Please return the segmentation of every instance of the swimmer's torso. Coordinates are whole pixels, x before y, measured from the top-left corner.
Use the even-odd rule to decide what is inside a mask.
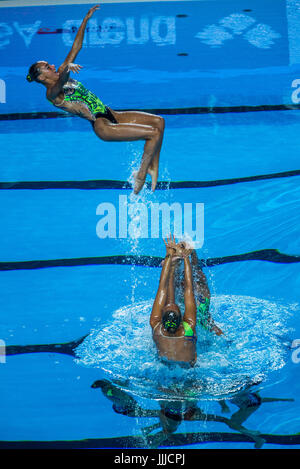
[[[153,339],[157,347],[159,355],[161,357],[174,362],[182,362],[189,365],[194,366],[196,359],[196,336],[194,335],[189,337],[185,335],[185,331],[183,327],[184,326],[180,326],[175,336],[168,336],[163,333],[163,327],[161,323],[158,323],[153,330]]]
[[[106,107],[98,97],[93,93],[86,88],[84,86],[82,83],[70,78],[67,82],[63,87],[63,92],[57,96],[55,100],[50,101],[52,104],[69,112],[84,118],[90,121],[95,121],[95,114],[100,113],[105,113]]]

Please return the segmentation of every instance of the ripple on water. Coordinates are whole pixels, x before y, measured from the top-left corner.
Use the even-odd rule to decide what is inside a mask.
[[[292,309],[298,308],[294,305],[286,306],[254,297],[221,295],[211,297],[211,312],[214,319],[224,332],[224,336],[218,337],[202,329],[198,330],[197,357],[196,366],[187,370],[175,365],[171,369],[159,361],[153,340],[149,320],[153,300],[123,307],[114,312],[111,320],[100,329],[93,329],[90,334],[76,350],[76,362],[81,365],[98,368],[111,380],[122,381],[127,390],[138,395],[155,399],[183,397],[214,399],[228,396],[252,384],[264,381],[274,371],[283,367],[287,360],[288,351],[284,342],[289,331],[286,325]]]

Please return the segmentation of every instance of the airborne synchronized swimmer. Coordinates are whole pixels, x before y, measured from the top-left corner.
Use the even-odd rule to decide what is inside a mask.
[[[113,142],[145,140],[144,151],[139,169],[134,175],[134,193],[138,194],[144,185],[148,173],[152,180],[151,187],[154,192],[157,183],[160,153],[163,139],[165,122],[162,117],[144,112],[132,111],[118,112],[111,109],[102,102],[95,94],[90,91],[80,82],[70,77],[70,72],[79,73],[82,67],[74,62],[82,46],[85,31],[88,21],[100,6],[96,5],[90,9],[82,21],[69,54],[57,70],[55,66],[43,60],[38,61],[30,67],[27,77],[28,82],[38,82],[46,87],[46,97],[53,105],[90,121],[96,135],[102,140]]]

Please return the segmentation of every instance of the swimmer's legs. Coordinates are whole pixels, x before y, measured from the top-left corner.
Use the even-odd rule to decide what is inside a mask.
[[[229,413],[230,411],[230,409],[225,400],[222,400],[218,402],[221,408],[222,413]]]
[[[262,439],[261,433],[258,431],[250,430],[246,428],[240,423],[240,419],[235,420],[237,419],[234,418],[235,414],[228,421],[228,426],[233,429],[251,438],[252,438],[255,443],[255,447],[256,449],[260,449],[266,441],[263,437]]]
[[[94,131],[98,137],[105,141],[116,141],[114,142],[146,140],[145,141],[144,151],[140,167],[135,179],[134,191],[137,195],[144,185],[148,169],[149,166],[153,158],[157,153],[157,148],[159,147],[161,135],[159,130],[149,125],[144,125],[132,123],[125,123],[111,124],[106,118],[98,118],[94,124]]]
[[[150,160],[143,155],[141,165],[136,177],[141,180],[145,180],[147,172],[151,177],[152,181],[151,187],[153,192],[155,190],[158,178],[159,165],[159,161],[162,144],[163,140],[165,125],[165,120],[160,116],[154,115],[149,113],[133,111],[121,112],[112,111],[117,121],[121,124],[128,123],[133,124],[150,126],[158,131],[159,134],[157,139],[156,146],[155,150]]]
[[[153,424],[149,426],[141,428],[141,433],[142,431],[143,436],[145,436],[149,435],[152,431],[161,427],[161,423],[159,422],[154,424]]]
[[[161,431],[153,435],[148,435],[147,440],[147,447],[151,449],[157,449],[168,437],[168,436],[165,432]]]
[[[158,178],[159,165],[159,161],[160,155],[163,139],[165,126],[165,122],[163,118],[159,118],[158,123],[158,124],[160,131],[160,139],[156,153],[153,158],[148,168],[148,173],[150,174],[152,181],[151,187],[153,192],[155,190]]]

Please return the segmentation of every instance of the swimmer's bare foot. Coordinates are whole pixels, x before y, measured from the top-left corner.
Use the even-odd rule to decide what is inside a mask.
[[[148,173],[151,177],[152,182],[151,185],[151,189],[154,193],[157,184],[158,176],[158,165],[156,162],[152,162],[149,167],[147,171]]]
[[[142,178],[138,177],[138,172],[134,172],[133,174],[134,182],[134,194],[136,194],[136,195],[140,192],[143,187],[144,186],[146,177],[144,178]]]

